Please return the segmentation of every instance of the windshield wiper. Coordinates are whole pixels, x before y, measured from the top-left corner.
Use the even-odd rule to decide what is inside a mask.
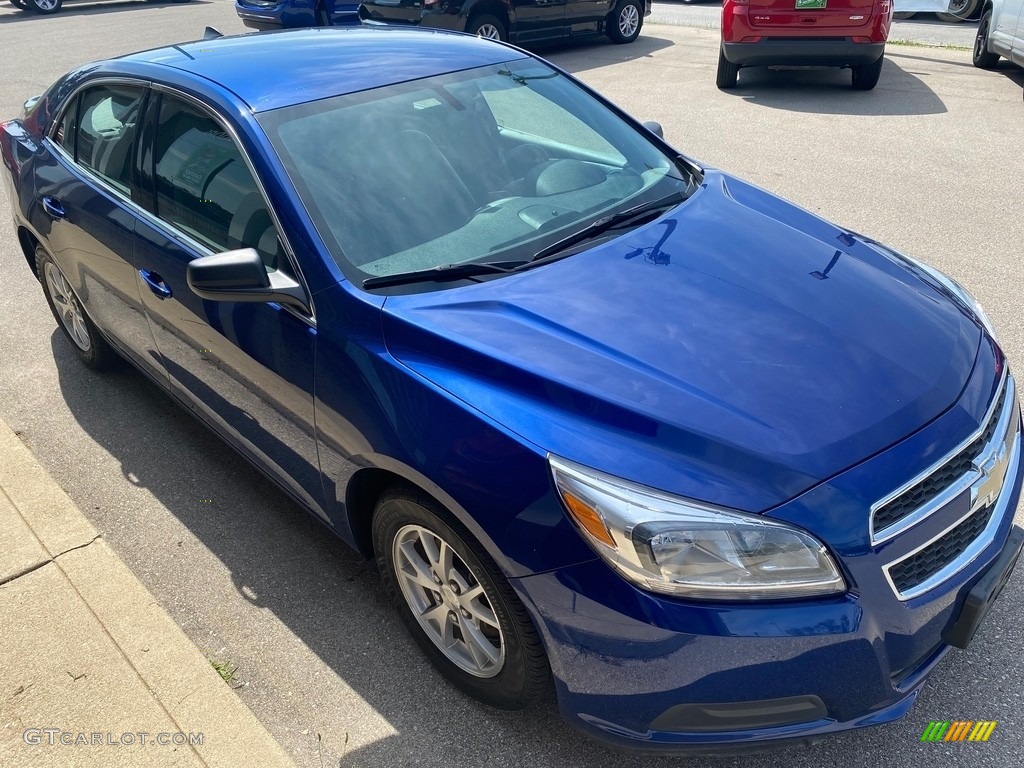
[[[456,280],[488,274],[507,274],[531,267],[584,241],[607,231],[632,224],[642,223],[642,217],[652,217],[685,200],[687,196],[682,192],[675,192],[666,196],[596,220],[577,232],[539,251],[530,260],[507,262],[469,262],[436,266],[431,268],[365,278],[361,285],[366,289],[422,282]]]
[[[363,280],[362,285],[365,289],[421,282],[454,280],[494,273],[506,273],[513,272],[517,264],[507,265],[497,262],[467,262],[464,263],[441,265],[426,269],[369,277]]]
[[[685,193],[676,191],[666,196],[595,220],[580,230],[538,251],[527,264],[533,264],[563,252],[580,243],[611,230],[633,224],[641,225],[643,216],[653,218],[653,214],[658,214],[676,205],[686,199]]]

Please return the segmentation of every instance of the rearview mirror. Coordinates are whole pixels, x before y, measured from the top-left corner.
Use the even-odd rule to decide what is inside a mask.
[[[199,258],[189,262],[187,269],[187,282],[191,291],[201,298],[216,301],[253,302],[275,302],[297,308],[308,314],[310,310],[302,287],[293,279],[279,270],[268,272],[257,251],[251,247]]]

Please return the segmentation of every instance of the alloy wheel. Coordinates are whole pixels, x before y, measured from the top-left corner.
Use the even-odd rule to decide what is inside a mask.
[[[622,9],[619,15],[618,22],[618,28],[623,37],[628,38],[632,37],[636,32],[639,25],[639,13],[636,6],[632,4],[627,4]]]
[[[505,640],[498,618],[478,577],[447,541],[433,531],[418,525],[406,525],[398,531],[393,541],[393,561],[398,583],[404,598],[421,628],[448,660],[469,674],[482,678],[494,677],[502,671],[505,658]]]
[[[68,282],[54,263],[50,262],[45,265],[44,273],[47,290],[51,298],[63,325],[72,340],[81,351],[88,352],[92,346],[84,315],[79,302]]]
[[[495,25],[485,23],[478,28],[477,32],[477,36],[486,39],[497,40],[501,41],[501,36],[499,31]]]

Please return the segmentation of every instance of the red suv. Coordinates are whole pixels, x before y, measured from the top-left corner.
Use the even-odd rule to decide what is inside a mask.
[[[717,86],[722,89],[736,87],[739,68],[743,67],[784,65],[850,67],[853,89],[870,90],[877,84],[883,64],[884,50],[892,20],[892,0],[723,0],[722,39],[717,74]]]

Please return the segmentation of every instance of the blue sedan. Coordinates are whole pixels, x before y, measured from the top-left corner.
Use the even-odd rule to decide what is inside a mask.
[[[124,358],[167,391],[345,541],[378,564],[386,591],[421,650],[456,688],[497,708],[522,708],[552,693],[569,723],[610,744],[648,750],[724,749],[824,735],[905,715],[931,672],[953,648],[965,648],[1013,570],[1024,535],[1012,522],[1021,491],[1020,413],[1014,379],[985,312],[960,285],[924,264],[681,155],[665,143],[656,124],[641,124],[562,71],[511,46],[451,33],[354,28],[307,30],[188,43],[88,65],[67,75],[0,129],[0,143],[18,240],[64,335],[84,364],[100,370]]]

